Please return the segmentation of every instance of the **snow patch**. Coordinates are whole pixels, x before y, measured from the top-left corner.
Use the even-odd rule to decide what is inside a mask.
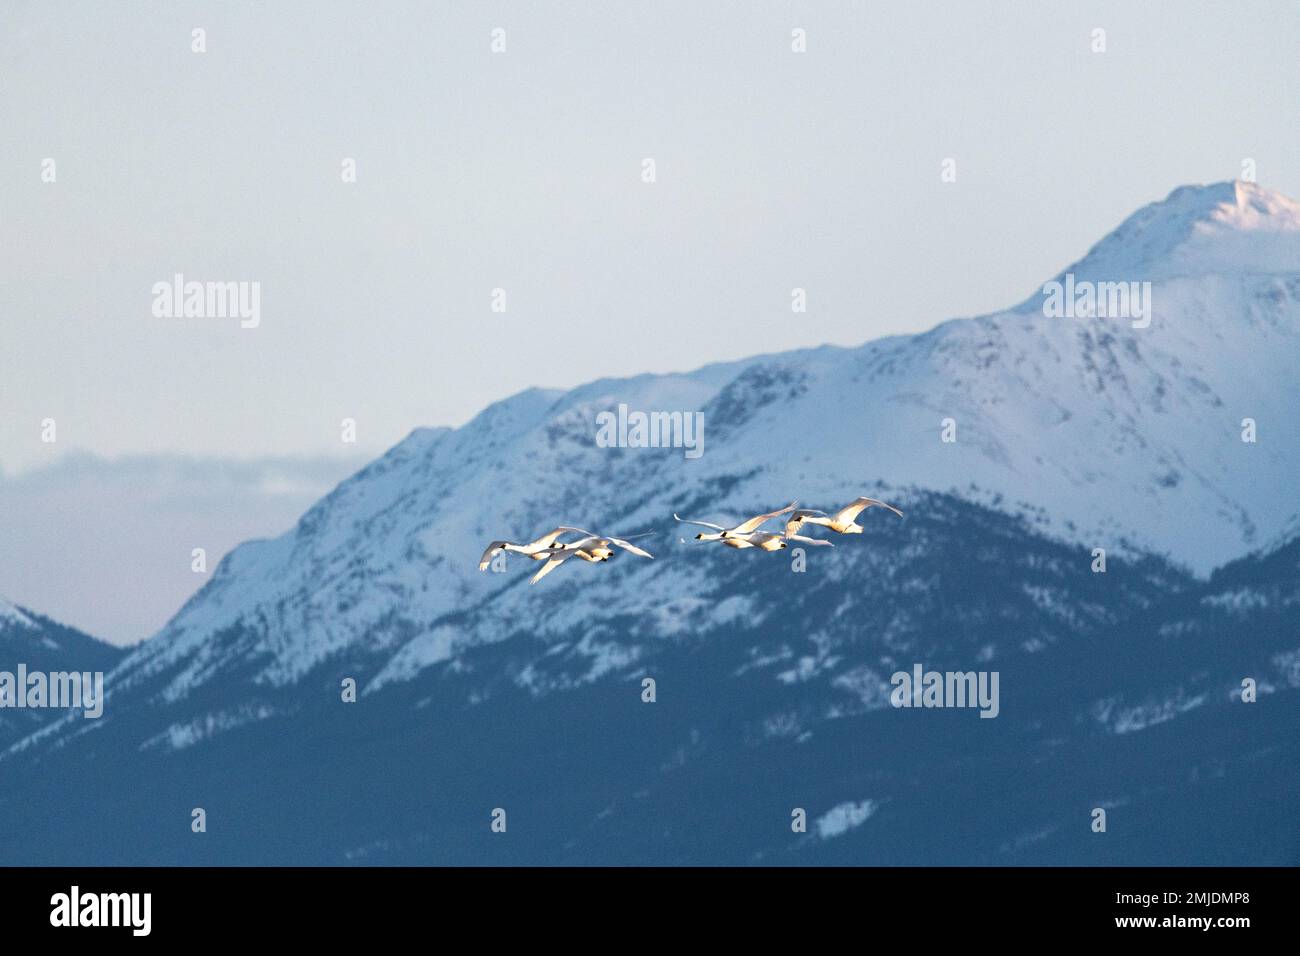
[[[869,799],[858,802],[849,801],[837,805],[815,820],[816,834],[824,840],[840,836],[861,825],[876,812],[879,805],[876,801]]]
[[[1173,697],[1162,701],[1149,701],[1135,706],[1125,707],[1120,706],[1117,699],[1113,698],[1098,702],[1093,708],[1093,716],[1113,733],[1119,735],[1138,731],[1166,722],[1203,704],[1206,698],[1204,694],[1184,698],[1181,691]]]
[[[246,705],[232,710],[219,710],[184,723],[173,723],[162,732],[144,741],[140,746],[141,751],[160,747],[173,751],[185,749],[215,734],[270,717],[274,712],[268,705],[254,706]]]

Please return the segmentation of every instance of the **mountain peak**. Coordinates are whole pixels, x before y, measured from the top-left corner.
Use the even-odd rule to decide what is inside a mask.
[[[34,622],[18,607],[0,595],[0,625],[15,625],[27,627],[35,627]]]
[[[1272,229],[1284,231],[1300,228],[1300,204],[1278,192],[1264,188],[1255,183],[1236,180],[1200,186],[1183,186],[1173,190],[1165,200],[1150,205],[1148,209],[1165,210],[1168,215],[1181,216],[1191,211],[1195,221],[1216,224],[1239,229]]]
[[[1063,271],[1079,277],[1105,281],[1172,278],[1213,273],[1300,273],[1300,204],[1279,192],[1239,180],[1202,185],[1186,185],[1173,190],[1165,199],[1149,204],[1133,214],[1093,247],[1084,258]]]

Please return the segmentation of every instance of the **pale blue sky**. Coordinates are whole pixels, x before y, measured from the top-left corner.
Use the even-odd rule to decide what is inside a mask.
[[[1232,179],[1252,157],[1261,184],[1300,197],[1300,5],[1292,3],[613,3],[5,4],[0,9],[0,248],[0,470],[9,475],[51,465],[67,452],[224,460],[376,454],[418,425],[460,424],[491,401],[532,385],[570,386],[596,377],[688,368],[716,360],[830,342],[851,344],[1017,303],[1133,211],[1182,184]],[[139,596],[43,590],[15,570],[38,548],[48,560],[103,530],[91,519],[67,540],[10,525],[0,537],[0,594],[83,625],[143,636],[185,597],[179,585],[142,612]],[[242,331],[236,321],[153,318],[151,286],[179,272],[196,279],[261,282],[261,327]],[[358,446],[340,444],[339,419],[358,420]],[[790,313],[792,287],[808,289],[809,313]],[[39,421],[57,419],[59,442],[40,443]],[[263,521],[269,534],[293,522],[288,507]],[[790,52],[792,28],[808,31],[808,53]],[[340,182],[342,158],[357,159],[358,182]],[[506,29],[507,53],[489,52],[492,28]],[[507,289],[508,312],[489,310],[492,288]],[[192,28],[207,30],[207,53],[190,52]],[[957,159],[957,183],[940,182],[943,158]],[[640,181],[642,158],[656,159],[658,182]],[[1106,29],[1107,52],[1090,52],[1092,28]],[[56,159],[57,183],[41,182],[41,161]]]

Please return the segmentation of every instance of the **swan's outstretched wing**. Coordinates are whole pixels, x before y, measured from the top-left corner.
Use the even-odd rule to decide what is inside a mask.
[[[543,566],[530,580],[530,585],[535,584],[565,561],[576,554],[576,549],[572,550],[563,550],[555,552],[546,562]]]
[[[488,567],[493,557],[498,553],[506,548],[512,542],[502,541],[492,541],[483,554],[478,566],[480,571],[485,571]]]
[[[786,534],[786,540],[813,546],[827,546],[834,547],[833,542],[824,539],[820,539],[794,534]]]
[[[797,501],[782,509],[750,518],[730,530],[737,534],[746,534],[754,531],[771,518],[794,511],[798,503]]]
[[[576,533],[591,537],[592,533],[578,528],[566,526],[560,526],[525,546],[528,550],[539,551],[550,547],[561,534]]]
[[[786,523],[785,536],[789,538],[796,534],[804,523],[827,524],[830,520],[825,512],[809,509],[800,509],[793,512]]]
[[[705,522],[688,519],[682,519],[674,512],[673,517],[678,521],[684,523],[688,523],[710,528],[719,532],[727,530],[721,526]]]
[[[636,555],[652,559],[654,557],[650,553],[632,544],[626,540],[614,537],[608,537],[608,541],[627,551]]]
[[[851,522],[865,509],[874,506],[884,507],[901,517],[903,513],[895,507],[884,502],[866,497],[859,497],[850,504],[836,513],[834,517],[837,522]]]

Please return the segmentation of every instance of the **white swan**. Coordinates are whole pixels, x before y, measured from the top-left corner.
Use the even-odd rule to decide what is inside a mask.
[[[578,528],[561,526],[527,544],[519,544],[506,541],[492,541],[483,554],[479,564],[479,571],[485,571],[496,554],[503,551],[519,553],[535,560],[541,560],[547,557],[555,546],[556,539],[567,533],[576,533],[589,536],[593,533]]]
[[[837,533],[846,534],[862,533],[864,528],[853,520],[864,510],[873,506],[883,507],[902,517],[904,512],[884,502],[866,497],[858,497],[848,505],[831,515],[821,511],[802,509],[795,511],[787,521],[785,533],[788,540],[806,523],[824,526]]]
[[[779,532],[756,531],[742,538],[731,538],[725,539],[725,543],[734,547],[756,547],[768,552],[783,549],[789,546],[791,542],[815,546],[833,546],[833,542],[794,534],[788,537]],[[747,542],[738,544],[734,543],[738,541]]]
[[[547,563],[530,579],[530,584],[534,584],[570,558],[577,557],[589,562],[598,562],[607,561],[615,553],[610,544],[641,557],[653,559],[653,555],[621,538],[588,534],[590,536],[562,545],[552,545],[550,549],[537,557],[548,557]]]
[[[709,541],[720,541],[734,548],[763,547],[762,543],[750,539],[762,524],[775,517],[795,511],[797,501],[782,509],[755,516],[731,528],[697,520],[681,519],[675,512],[674,517],[678,522],[694,524],[713,529],[716,533],[709,534],[701,533],[696,535],[696,540]],[[764,550],[778,550],[774,547],[768,547]]]
[[[776,551],[784,548],[788,545],[780,533],[757,531],[740,537],[732,537],[724,539],[724,543],[730,546],[740,548],[755,547],[765,551]]]

